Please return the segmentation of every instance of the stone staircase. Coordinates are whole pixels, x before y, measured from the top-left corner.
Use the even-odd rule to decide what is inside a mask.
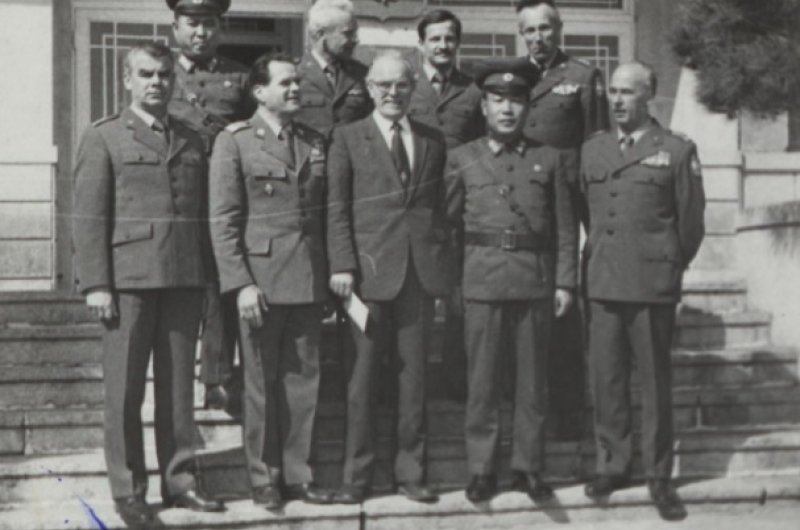
[[[715,503],[741,495],[756,502],[765,490],[747,489],[752,477],[779,477],[771,494],[775,499],[800,499],[800,485],[779,478],[800,474],[800,392],[797,351],[770,344],[770,316],[748,307],[746,285],[731,274],[692,271],[687,275],[673,353],[674,417],[676,432],[676,477],[685,483],[690,502]],[[100,528],[89,523],[89,505],[102,512],[107,528],[119,526],[111,508],[102,455],[102,379],[99,325],[90,323],[81,299],[50,294],[2,295],[0,302],[0,529]],[[379,499],[358,507],[313,508],[292,502],[280,519],[256,510],[246,500],[223,516],[171,515],[163,511],[163,524],[182,528],[254,528],[277,524],[305,524],[315,528],[413,527],[435,519],[439,528],[458,527],[465,514],[474,512],[459,491],[468,479],[464,464],[463,405],[444,400],[436,378],[445,368],[436,352],[430,358],[429,453],[429,481],[444,491],[455,491],[436,506],[422,508]],[[248,487],[242,463],[240,427],[220,412],[201,410],[202,389],[198,384],[196,420],[207,447],[199,456],[199,485],[206,493],[230,499],[248,497]],[[344,423],[342,372],[333,329],[327,328],[324,343],[321,401],[317,431],[317,472],[319,481],[332,487],[339,483]],[[592,473],[594,453],[591,432],[591,402],[587,399],[583,440],[576,442],[549,441],[547,448],[547,474],[576,508],[592,509],[576,485]],[[392,426],[390,409],[384,408],[378,430],[382,441],[376,472],[376,490],[387,493],[391,485],[389,440]],[[507,494],[490,507],[500,513],[515,513],[508,521],[530,516],[539,509],[522,496]],[[723,479],[742,486],[736,495],[702,493],[697,482]],[[632,507],[647,501],[643,490],[614,497],[616,505]],[[159,499],[154,450],[147,455],[151,470],[151,501]],[[147,442],[152,446],[152,399],[149,394],[144,409]],[[502,454],[508,457],[510,408],[506,406]],[[71,526],[47,509],[49,505],[70,514]],[[492,528],[514,527],[502,517],[492,519]],[[638,395],[634,390],[634,403],[638,417]],[[378,524],[364,514],[373,513]],[[81,513],[84,526],[75,521]]]

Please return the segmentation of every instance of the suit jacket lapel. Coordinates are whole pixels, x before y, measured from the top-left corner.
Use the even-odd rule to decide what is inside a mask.
[[[451,76],[446,85],[446,90],[439,99],[438,106],[441,106],[460,95],[468,87],[471,82],[471,80],[456,69],[453,69]]]
[[[302,76],[316,86],[330,97],[334,97],[334,90],[316,59],[310,53],[305,55],[303,62],[303,67]]]
[[[174,119],[170,119],[169,129],[170,133],[169,150],[168,160],[172,160],[186,145],[188,142],[184,134],[179,134],[178,130],[181,126],[178,121]]]
[[[438,105],[439,96],[432,86],[424,69],[420,64],[416,69],[417,81],[415,89],[426,102],[434,102]]]
[[[156,152],[165,157],[168,155],[168,144],[166,140],[154,131],[138,116],[132,110],[126,109],[123,114],[123,118],[127,127],[133,131],[133,136],[134,140],[146,146]]]
[[[379,157],[375,164],[379,167],[386,168],[385,173],[398,189],[404,192],[404,185],[398,172],[395,167],[393,158],[390,149],[385,140],[375,120],[371,116],[366,119],[365,136],[366,156],[369,158]]]
[[[563,70],[562,66],[568,59],[566,55],[559,49],[556,56],[552,61],[550,67],[546,70],[544,75],[537,83],[532,90],[530,101],[535,101],[551,91],[550,90],[564,79]],[[525,58],[534,69],[536,67],[530,63],[530,58]]]
[[[282,162],[289,174],[291,172],[292,162],[287,158],[286,153],[283,147],[270,126],[256,113],[252,120],[253,127],[252,128],[253,132],[260,140],[262,150],[270,156],[277,159]]]
[[[406,204],[410,204],[415,195],[422,175],[425,168],[425,163],[427,159],[428,143],[428,138],[422,135],[414,122],[408,121],[411,125],[412,139],[414,147],[414,161],[412,170],[409,176],[409,181],[406,186]]]
[[[334,103],[338,101],[347,94],[347,93],[359,80],[349,74],[348,67],[343,63],[338,72],[336,91],[333,99]]]

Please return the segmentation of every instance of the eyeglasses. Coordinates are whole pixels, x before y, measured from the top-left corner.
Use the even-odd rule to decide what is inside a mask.
[[[378,88],[379,91],[385,94],[390,92],[393,88],[399,93],[405,93],[410,92],[413,88],[413,84],[408,81],[403,80],[401,81],[370,81],[370,84]]]

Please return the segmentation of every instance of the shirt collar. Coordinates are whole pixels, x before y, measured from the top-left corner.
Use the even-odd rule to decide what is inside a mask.
[[[638,142],[650,129],[653,125],[652,121],[648,120],[647,122],[635,130],[631,133],[627,134],[618,128],[617,131],[618,141],[622,141],[626,136],[633,139],[634,144]]]
[[[547,60],[545,65],[540,65],[533,56],[529,55],[529,61],[541,71],[545,71],[551,68],[556,59],[559,54],[559,50],[560,49],[556,48],[553,53],[551,57]]]
[[[490,150],[497,157],[502,151],[508,147],[508,144],[499,141],[491,137],[487,137],[487,143]],[[518,138],[511,146],[514,151],[520,155],[524,155],[526,144],[522,138]]]
[[[154,130],[158,128],[164,128],[168,127],[169,123],[169,115],[166,113],[163,120],[158,120],[156,117],[142,109],[131,104],[130,108],[133,113],[143,120],[146,125],[150,128]]]
[[[331,65],[331,63],[325,59],[322,55],[315,50],[312,49],[311,52],[312,57],[314,58],[322,70],[325,71],[325,68]]]
[[[264,121],[277,138],[282,131],[286,128],[292,129],[292,122],[290,121],[284,126],[281,125],[277,118],[259,108],[257,112],[259,117]]]
[[[376,109],[372,114],[375,121],[381,131],[385,136],[389,136],[392,132],[391,128],[394,122],[381,115]],[[396,121],[400,124],[402,133],[411,132],[410,125],[408,118],[404,115],[401,119]]]
[[[423,70],[428,80],[431,81],[435,75],[440,74],[441,76],[441,72],[426,61],[422,60],[422,66]],[[445,82],[451,78],[454,68],[452,65],[444,74],[444,80]]]
[[[178,58],[178,62],[183,69],[190,73],[194,71],[197,67],[197,63],[189,58],[183,54],[180,54]],[[218,63],[217,57],[214,57],[209,60],[208,65],[208,71],[211,72],[215,71]]]

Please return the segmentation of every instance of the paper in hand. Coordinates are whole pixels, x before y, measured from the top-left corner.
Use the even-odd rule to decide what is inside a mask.
[[[366,333],[367,321],[368,321],[369,311],[367,307],[361,299],[353,293],[346,299],[345,298],[343,305],[349,317],[363,333]]]

